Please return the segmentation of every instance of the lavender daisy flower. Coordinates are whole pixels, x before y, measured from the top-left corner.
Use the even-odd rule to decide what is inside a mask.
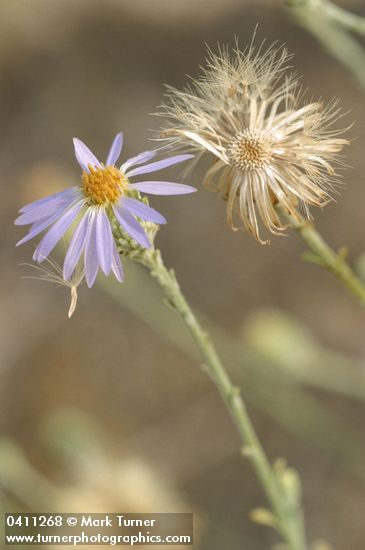
[[[22,244],[48,229],[34,252],[33,260],[39,263],[46,259],[73,223],[77,221],[65,258],[63,269],[63,278],[69,281],[83,253],[83,259],[86,283],[90,287],[94,284],[99,268],[108,276],[112,271],[119,282],[123,281],[123,269],[112,231],[111,221],[115,219],[126,233],[142,247],[149,248],[151,244],[140,222],[136,219],[157,224],[163,224],[167,222],[160,213],[134,197],[139,196],[139,192],[155,195],[177,195],[190,193],[196,190],[191,186],[165,181],[143,181],[131,183],[129,179],[157,171],[189,159],[193,155],[181,154],[150,163],[158,151],[145,151],[123,163],[119,169],[115,165],[122,151],[123,134],[118,132],[111,146],[105,165],[101,163],[81,140],[74,138],[75,155],[82,170],[81,185],[73,187],[29,204],[20,210],[20,216],[15,220],[16,225],[31,225],[29,233],[16,244]]]

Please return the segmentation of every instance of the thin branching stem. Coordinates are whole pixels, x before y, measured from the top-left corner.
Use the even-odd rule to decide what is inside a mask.
[[[304,218],[298,212],[295,217],[290,214],[282,206],[278,205],[276,207],[282,217],[298,234],[307,245],[312,254],[306,258],[324,267],[335,276],[358,301],[365,308],[365,286],[356,275],[347,261],[343,252],[336,252],[329,246],[315,227],[312,221]]]
[[[203,369],[210,377],[220,394],[232,418],[240,436],[243,446],[243,452],[252,462],[254,469],[273,511],[276,522],[275,526],[281,534],[291,550],[306,550],[307,546],[305,541],[304,524],[300,503],[300,499],[293,498],[286,493],[275,470],[268,459],[254,429],[238,387],[233,384],[215,349],[214,345],[207,332],[203,330],[183,294],[173,271],[165,268],[160,251],[153,248],[149,250],[143,250],[135,258],[145,266],[162,289],[169,305],[177,312],[193,339],[202,356],[204,362]]]

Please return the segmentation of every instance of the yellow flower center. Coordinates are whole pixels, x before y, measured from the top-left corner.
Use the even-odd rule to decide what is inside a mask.
[[[128,181],[125,175],[120,170],[113,166],[103,166],[96,168],[89,165],[90,172],[82,172],[82,183],[84,192],[93,204],[104,205],[117,202],[128,186]]]
[[[229,159],[233,165],[240,169],[252,171],[262,168],[270,163],[271,157],[271,142],[266,138],[248,130],[248,131],[241,133],[229,144],[227,152]]]

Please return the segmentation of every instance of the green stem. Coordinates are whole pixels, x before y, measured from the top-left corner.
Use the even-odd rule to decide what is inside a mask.
[[[209,336],[201,327],[184,296],[182,293],[174,273],[165,267],[159,250],[153,248],[149,250],[142,250],[135,258],[148,268],[152,276],[158,283],[162,289],[170,305],[180,316],[204,359],[204,365],[203,370],[208,374],[218,390],[235,424],[241,438],[244,448],[244,454],[251,459],[257,476],[276,515],[278,529],[289,545],[291,550],[306,550],[303,522],[300,505],[286,494],[259,441],[249,417],[238,387],[232,383],[219,357]]]
[[[365,18],[350,12],[341,7],[334,4],[328,0],[284,0],[285,4],[292,7],[298,7],[312,11],[312,15],[318,14],[318,13],[324,16],[329,20],[352,32],[356,33],[360,35],[365,35]]]
[[[297,212],[295,217],[287,212],[282,206],[276,206],[282,218],[286,220],[295,230],[307,245],[312,253],[311,260],[323,266],[330,272],[347,288],[350,293],[354,295],[360,304],[365,307],[365,286],[355,274],[346,260],[343,254],[335,252],[326,242],[317,230],[312,222],[304,218]]]

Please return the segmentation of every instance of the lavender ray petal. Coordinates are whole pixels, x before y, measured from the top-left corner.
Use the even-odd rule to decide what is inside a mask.
[[[96,214],[96,245],[97,253],[99,264],[103,272],[107,275],[110,273],[112,264],[112,256],[113,246],[114,242],[109,219],[102,207]]]
[[[88,287],[91,288],[95,281],[98,273],[99,265],[96,247],[96,217],[95,212],[90,212],[89,217],[89,227],[88,234],[86,239],[84,256],[85,272],[85,276]]]
[[[106,166],[114,166],[119,157],[121,153],[123,144],[123,133],[121,132],[116,135],[110,148],[106,162]]]
[[[15,225],[23,225],[34,224],[44,220],[52,217],[56,214],[61,212],[69,207],[74,201],[74,196],[70,196],[68,199],[59,199],[51,200],[48,202],[38,206],[20,215],[15,221]]]
[[[158,152],[158,150],[150,150],[152,151],[147,151],[143,152],[136,156],[129,159],[124,163],[122,164],[121,169],[125,172],[131,167],[137,165],[147,162],[153,158],[154,157],[155,157]]]
[[[114,205],[113,210],[119,223],[132,238],[138,243],[145,248],[150,248],[151,244],[144,230],[141,226],[129,212],[121,205]]]
[[[194,187],[187,185],[173,182],[155,181],[146,181],[128,185],[129,188],[137,190],[144,193],[155,195],[181,195],[196,192],[196,190]]]
[[[62,202],[64,200],[68,199],[69,197],[73,197],[80,192],[78,187],[72,187],[65,190],[46,197],[33,202],[26,205],[19,210],[19,213],[25,213],[31,210],[36,209],[44,204],[48,203],[52,201],[58,202],[58,201]]]
[[[149,164],[136,168],[127,173],[128,177],[149,173],[160,170],[184,161],[189,159],[193,157],[193,155],[187,154],[182,154],[184,155],[179,155],[171,157]]]
[[[83,170],[89,172],[89,165],[97,167],[101,167],[101,164],[95,156],[91,151],[82,141],[77,138],[73,138],[73,140],[75,151],[75,155],[80,166]]]
[[[166,220],[159,212],[152,208],[146,205],[140,201],[130,198],[126,197],[122,199],[122,203],[123,207],[127,209],[131,213],[136,216],[144,220],[152,222],[158,224],[165,224]]]
[[[120,254],[119,254],[116,246],[114,242],[113,244],[114,244],[113,250],[112,265],[112,270],[115,276],[119,282],[123,282],[124,278],[124,272],[120,257]]]
[[[30,229],[27,235],[16,244],[16,246],[22,245],[30,240],[36,236],[47,228],[63,214],[64,210],[62,210],[47,218],[43,219],[38,222],[33,224]]]
[[[50,253],[75,219],[84,204],[84,200],[80,200],[66,210],[66,212],[57,220],[38,245],[33,256],[33,260],[41,263]]]
[[[63,269],[63,276],[64,280],[69,280],[79,260],[85,245],[86,239],[88,232],[88,226],[89,216],[87,211],[83,217],[75,231],[73,235],[66,254]]]

